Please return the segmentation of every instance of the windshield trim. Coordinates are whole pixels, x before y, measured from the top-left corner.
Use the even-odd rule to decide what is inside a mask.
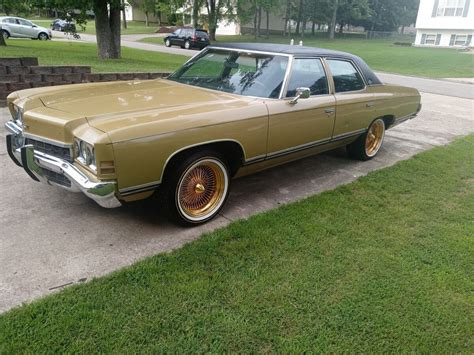
[[[257,98],[264,99],[279,100],[283,99],[286,92],[286,88],[288,84],[294,57],[293,54],[274,52],[265,51],[249,50],[234,48],[230,48],[215,46],[207,46],[206,48],[197,53],[184,63],[183,66],[194,60],[199,57],[205,55],[209,51],[213,49],[229,51],[237,52],[250,53],[270,55],[279,56],[283,56],[288,58],[288,63],[286,71],[284,77],[282,85],[278,98],[268,98],[256,97]],[[240,95],[247,97],[254,97],[250,95]],[[219,91],[218,89],[213,91]]]

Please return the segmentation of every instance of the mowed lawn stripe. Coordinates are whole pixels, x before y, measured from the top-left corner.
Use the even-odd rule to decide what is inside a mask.
[[[157,255],[107,276],[73,287],[0,316],[0,352],[131,352],[135,351],[184,352],[292,352],[313,351],[336,352],[472,352],[474,328],[474,242],[474,134],[445,147],[439,147],[385,169],[371,173],[350,184],[253,217],[208,234],[172,253]]]
[[[7,41],[7,46],[0,49],[0,57],[38,57],[40,65],[87,65],[91,66],[93,72],[173,72],[189,59],[185,56],[163,53],[142,50],[129,48],[122,46],[122,59],[102,60],[97,57],[97,44],[75,42],[35,41],[19,39],[11,39]]]

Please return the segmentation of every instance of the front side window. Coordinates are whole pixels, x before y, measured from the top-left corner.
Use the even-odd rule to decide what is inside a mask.
[[[311,91],[311,95],[319,95],[328,94],[328,88],[327,79],[321,60],[316,58],[301,58],[293,61],[287,93],[286,97],[295,97],[297,88],[302,87],[308,87]]]
[[[31,22],[21,19],[19,19],[19,21],[21,25],[31,27],[33,24]]]
[[[278,98],[280,93],[288,64],[288,57],[277,55],[233,51],[217,49],[210,49],[184,65],[169,77],[170,80],[201,87],[235,94],[268,98]]]
[[[331,59],[327,60],[327,61],[333,77],[335,88],[336,93],[341,92],[356,91],[364,89],[365,85],[363,79],[360,74],[351,62],[342,60]]]

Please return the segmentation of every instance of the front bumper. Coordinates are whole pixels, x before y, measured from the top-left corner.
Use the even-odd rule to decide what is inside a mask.
[[[7,151],[12,160],[18,165],[23,167],[27,174],[36,181],[45,182],[51,185],[60,186],[60,187],[73,192],[81,192],[96,202],[101,206],[107,208],[114,208],[122,205],[116,196],[117,187],[115,181],[91,181],[88,176],[69,161],[35,150],[33,145],[27,144],[20,147],[15,147],[13,141],[19,136],[23,135],[21,127],[12,121],[8,121],[5,125],[6,129],[12,134],[7,135]],[[58,183],[58,180],[52,179],[53,174],[70,183],[66,185]]]

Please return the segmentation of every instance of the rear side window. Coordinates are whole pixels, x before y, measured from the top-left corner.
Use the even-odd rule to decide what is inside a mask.
[[[329,59],[327,61],[330,69],[332,73],[335,86],[336,93],[341,92],[355,91],[364,89],[365,85],[363,80],[361,76],[352,63],[348,61]]]
[[[200,37],[204,37],[207,38],[207,36],[208,36],[206,32],[197,30],[196,32],[196,36]]]
[[[316,58],[303,58],[299,59],[295,59],[292,66],[291,75],[288,87],[287,97],[295,97],[297,88],[304,87],[308,87],[311,91],[311,95],[319,95],[328,94],[328,89],[327,78],[320,59]]]

